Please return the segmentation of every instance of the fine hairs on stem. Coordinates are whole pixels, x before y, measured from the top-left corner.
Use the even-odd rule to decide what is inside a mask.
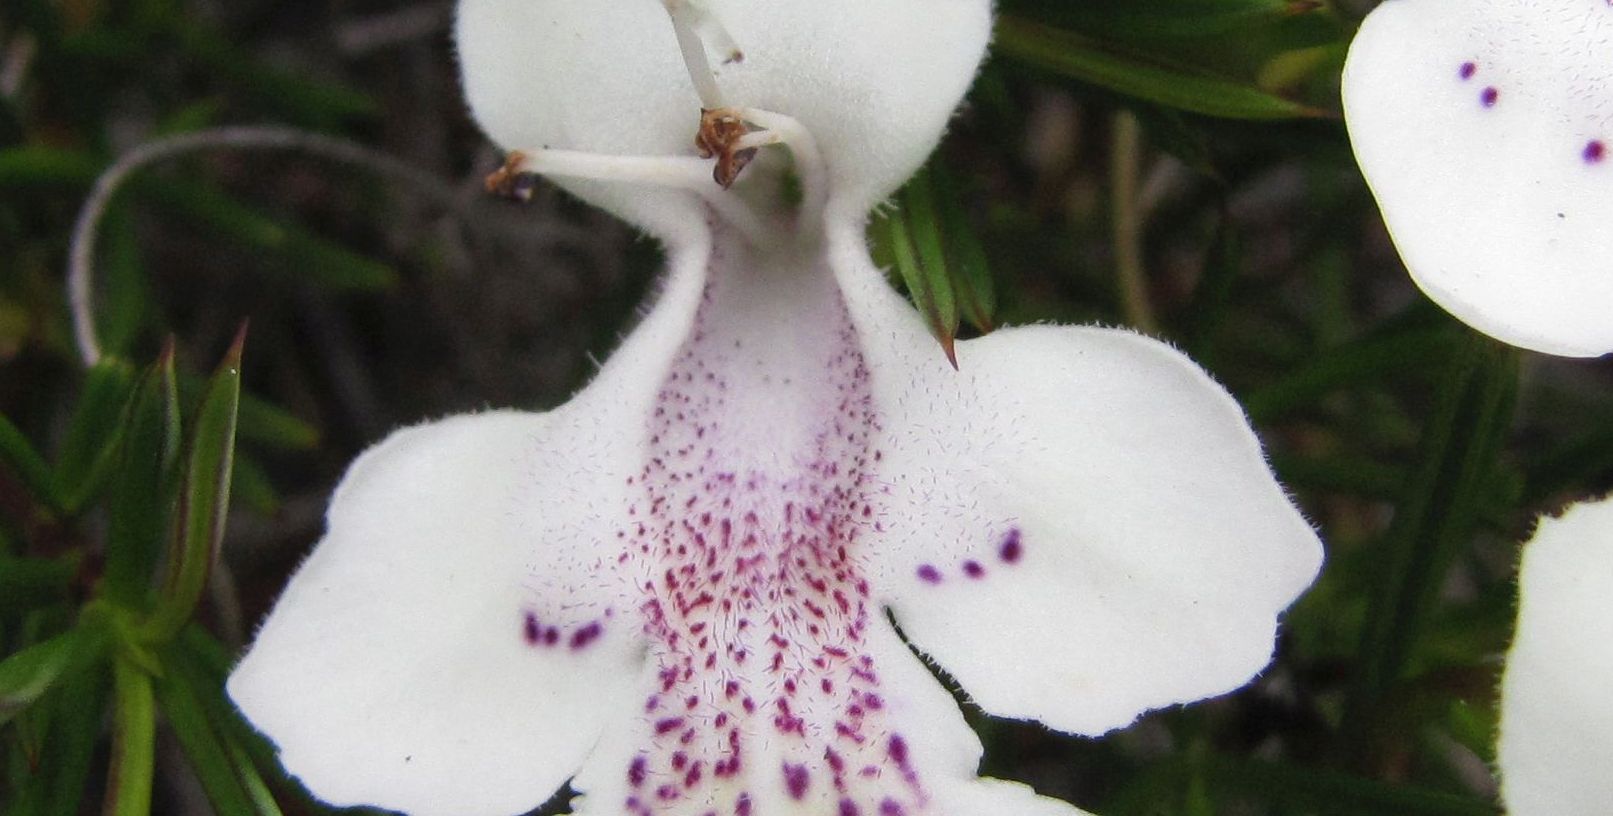
[[[405,183],[427,197],[453,209],[460,202],[457,192],[439,179],[398,160],[353,142],[287,127],[269,126],[230,126],[203,130],[159,139],[140,145],[119,158],[100,175],[77,216],[71,238],[67,279],[71,318],[80,359],[86,367],[94,366],[102,356],[94,320],[94,267],[99,226],[115,194],[133,174],[146,166],[189,153],[233,149],[264,149],[297,151],[370,170],[380,176]]]

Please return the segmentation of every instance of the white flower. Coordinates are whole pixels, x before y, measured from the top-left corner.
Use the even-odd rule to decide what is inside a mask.
[[[1344,110],[1356,156],[1407,268],[1423,291],[1461,320],[1502,341],[1536,351],[1569,356],[1597,356],[1613,350],[1613,110],[1613,6],[1604,0],[1387,0],[1367,17],[1351,46],[1343,77]]]
[[[522,151],[512,170],[541,170],[660,237],[671,263],[659,302],[584,391],[553,412],[465,415],[399,432],[358,459],[333,497],[327,536],[290,584],[228,685],[233,699],[278,746],[283,763],[323,799],[434,814],[508,814],[534,807],[571,779],[583,814],[645,816],[1036,816],[1077,812],[1020,785],[976,777],[981,748],[952,699],[892,628],[886,613],[986,711],[1089,735],[1124,726],[1145,710],[1234,690],[1269,662],[1275,617],[1315,576],[1321,546],[1272,478],[1240,408],[1194,364],[1164,345],[1125,331],[1049,326],[1009,329],[956,345],[961,372],[947,365],[917,317],[868,260],[862,219],[924,160],[973,75],[990,30],[987,0],[810,0],[674,5],[690,73],[665,11],[651,0],[464,0],[458,30],[470,104],[497,142]],[[725,192],[691,146],[701,98],[758,126],[744,144],[770,144]],[[746,57],[704,76],[705,48],[697,36],[742,44]],[[800,178],[800,197],[780,193],[787,170]]]
[[[1520,570],[1517,630],[1503,677],[1498,757],[1503,796],[1513,816],[1603,816],[1613,810],[1613,706],[1613,548],[1613,499],[1575,505],[1560,517],[1543,519],[1525,550]]]

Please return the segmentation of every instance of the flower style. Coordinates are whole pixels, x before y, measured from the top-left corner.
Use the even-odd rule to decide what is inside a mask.
[[[1393,240],[1415,281],[1432,299],[1480,331],[1522,348],[1566,356],[1599,356],[1613,349],[1613,223],[1606,214],[1613,210],[1613,63],[1606,54],[1613,37],[1613,5],[1603,0],[1387,0],[1367,17],[1351,46],[1342,81],[1344,111],[1357,160],[1376,197]]]
[[[1503,680],[1498,758],[1503,795],[1513,816],[1597,816],[1607,813],[1613,800],[1613,778],[1606,772],[1613,759],[1613,708],[1607,692],[1613,685],[1613,499],[1575,505],[1559,518],[1544,518],[1524,551],[1521,567],[1517,629]]]
[[[519,191],[528,172],[541,172],[659,237],[671,263],[658,303],[583,392],[548,414],[491,411],[402,430],[358,459],[333,498],[326,537],[295,577],[229,682],[229,693],[318,797],[429,814],[509,814],[535,807],[570,779],[581,814],[642,816],[1039,816],[1078,812],[1021,785],[976,777],[981,747],[952,698],[898,634],[951,674],[986,712],[1099,735],[1153,709],[1240,687],[1269,661],[1276,615],[1315,577],[1321,545],[1277,485],[1237,404],[1198,367],[1167,346],[1126,331],[1050,326],[1017,327],[958,344],[956,372],[869,259],[862,234],[865,215],[925,160],[971,79],[989,36],[988,0],[814,0],[669,3],[671,15],[649,0],[463,0],[457,25],[466,87],[476,117],[513,158],[498,183]],[[703,132],[716,162],[692,156],[698,103],[731,129]],[[711,178],[726,163],[731,190]]]

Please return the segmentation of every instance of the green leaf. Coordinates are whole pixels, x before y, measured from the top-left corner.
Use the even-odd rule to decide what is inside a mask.
[[[169,21],[172,32],[186,51],[212,74],[246,91],[262,103],[283,112],[286,116],[300,123],[317,127],[332,127],[354,119],[372,117],[381,109],[375,99],[362,92],[346,86],[295,75],[250,59],[233,41],[203,26],[188,16],[178,16]]]
[[[1052,72],[1185,111],[1225,118],[1263,120],[1326,117],[1326,112],[1264,91],[1254,85],[1226,78],[1192,67],[1171,64],[1162,58],[1131,51],[1115,43],[1103,42],[1066,30],[1052,28],[1007,15],[998,20],[995,43],[997,52]]]
[[[1258,424],[1271,422],[1310,404],[1339,389],[1369,382],[1376,382],[1411,371],[1433,367],[1450,356],[1454,347],[1463,342],[1462,336],[1452,331],[1449,325],[1429,326],[1418,324],[1409,326],[1389,326],[1386,330],[1310,356],[1305,361],[1258,389],[1241,396],[1245,409]]]
[[[1474,798],[1433,791],[1402,783],[1394,784],[1338,773],[1263,762],[1247,761],[1218,757],[1207,762],[1206,773],[1212,788],[1236,792],[1273,806],[1276,813],[1325,814],[1329,816],[1381,816],[1388,813],[1397,816],[1499,816],[1501,810],[1492,803]]]
[[[20,146],[0,149],[0,188],[43,186],[85,187],[91,184],[99,173],[102,163],[89,152],[36,146]]]
[[[240,749],[232,750],[227,738],[210,718],[203,699],[217,690],[195,685],[186,670],[169,671],[156,685],[157,699],[217,814],[279,814],[279,810],[261,779]]]
[[[76,563],[71,559],[17,558],[0,554],[0,617],[8,616],[29,609],[66,600],[76,569]]]
[[[20,480],[36,500],[42,503],[53,513],[60,513],[63,508],[55,480],[47,463],[13,424],[4,416],[0,414],[0,464],[8,467]]]
[[[7,722],[33,704],[62,679],[94,657],[103,643],[95,629],[80,627],[29,647],[6,658],[0,665],[0,726]]]
[[[175,375],[173,343],[170,339],[156,363],[148,369],[137,388],[127,414],[118,477],[111,487],[110,526],[106,555],[105,587],[109,597],[122,605],[138,608],[143,607],[149,595],[153,574],[173,513],[173,481],[181,437],[179,402]]]
[[[142,635],[150,642],[164,642],[176,635],[191,616],[204,591],[207,578],[222,541],[229,499],[240,391],[242,347],[246,336],[244,326],[208,385],[197,412],[195,429],[190,442],[177,517],[179,521],[168,554],[168,570],[155,611],[142,627]]]
[[[932,162],[927,171],[932,183],[939,230],[946,247],[949,275],[955,290],[955,296],[962,318],[984,334],[993,330],[997,303],[986,250],[963,208],[961,190],[952,175],[942,162]]]
[[[956,367],[955,342],[961,319],[966,319],[981,332],[991,330],[996,306],[985,251],[963,211],[956,188],[943,169],[935,165],[919,171],[897,195],[898,210],[879,222],[885,229],[875,229],[872,236],[879,259],[894,264],[913,301],[941,345],[949,361]]]
[[[293,271],[300,279],[328,289],[370,291],[388,288],[396,282],[397,274],[391,267],[268,216],[242,203],[221,189],[207,183],[146,178],[136,184],[141,195],[205,229],[275,260],[278,271]]]
[[[1115,35],[1156,38],[1200,37],[1223,34],[1318,10],[1325,6],[1321,0],[1083,0],[1077,3],[1060,0],[1041,2],[1009,0],[1002,5],[1007,13],[1026,13],[1041,21]]]
[[[33,709],[50,708],[48,730],[41,743],[34,770],[20,786],[7,816],[58,816],[78,813],[89,783],[95,752],[102,733],[108,689],[108,673],[99,667],[65,676],[54,692]]]
[[[957,366],[954,345],[960,316],[935,207],[934,193],[927,170],[921,170],[900,192],[901,211],[891,219],[893,245],[905,282],[952,364]]]
[[[127,358],[130,345],[152,312],[149,284],[133,219],[126,205],[116,202],[102,221],[99,259],[100,299],[96,317],[99,339],[104,354]]]
[[[105,358],[87,372],[81,394],[70,421],[58,460],[55,474],[64,509],[70,515],[76,515],[97,494],[112,471],[120,448],[121,416],[132,388],[134,373],[129,365],[114,358]]]
[[[154,772],[156,709],[151,676],[130,660],[120,658],[114,661],[114,727],[107,796],[103,816],[149,816]]]
[[[320,432],[316,427],[273,403],[244,391],[240,397],[238,433],[241,439],[281,449],[312,450],[319,444]],[[205,378],[181,372],[179,380],[181,397],[187,401],[193,401],[199,398],[206,385]]]
[[[1517,381],[1518,352],[1471,333],[1449,363],[1437,392],[1438,400],[1419,447],[1416,466],[1396,507],[1394,518],[1382,544],[1379,573],[1362,638],[1358,675],[1346,705],[1347,736],[1358,761],[1379,752],[1374,733],[1379,705],[1411,661],[1449,567],[1485,512],[1497,462],[1510,428]]]

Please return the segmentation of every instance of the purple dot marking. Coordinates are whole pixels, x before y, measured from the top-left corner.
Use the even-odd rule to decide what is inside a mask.
[[[891,736],[888,745],[888,752],[891,759],[899,766],[903,766],[907,765],[909,759],[907,742],[900,734],[895,734]]]
[[[1023,545],[1019,528],[1013,527],[1005,534],[999,546],[999,556],[1003,562],[1010,564],[1017,564],[1023,558]]]
[[[523,635],[524,639],[528,645],[534,646],[538,645],[542,637],[542,629],[537,618],[533,612],[526,612],[524,616],[523,625]]]
[[[782,768],[788,793],[791,798],[798,801],[804,799],[810,782],[809,772],[805,766],[785,763]]]
[[[1480,96],[1481,103],[1487,108],[1493,107],[1497,103],[1499,94],[1498,89],[1492,86],[1484,88]]]
[[[579,650],[587,647],[602,635],[602,626],[597,622],[591,622],[572,634],[569,644],[573,650]]]
[[[860,816],[861,810],[852,800],[842,798],[839,803],[838,810],[839,816]]]
[[[962,563],[962,569],[966,576],[972,579],[979,579],[983,577],[985,573],[984,567],[978,561],[972,560],[968,560]]]
[[[1460,67],[1459,72],[1459,77],[1463,80],[1467,80],[1472,78],[1476,72],[1477,68],[1476,64],[1471,61],[1466,61]]]
[[[1587,142],[1582,151],[1582,157],[1586,163],[1595,164],[1601,163],[1606,158],[1607,150],[1607,146],[1602,140],[1594,139]]]
[[[894,800],[886,797],[881,803],[879,809],[880,816],[905,816],[905,810],[899,803]]]
[[[939,584],[942,580],[942,575],[933,565],[925,564],[918,567],[916,573],[918,578],[923,581],[930,584]]]

